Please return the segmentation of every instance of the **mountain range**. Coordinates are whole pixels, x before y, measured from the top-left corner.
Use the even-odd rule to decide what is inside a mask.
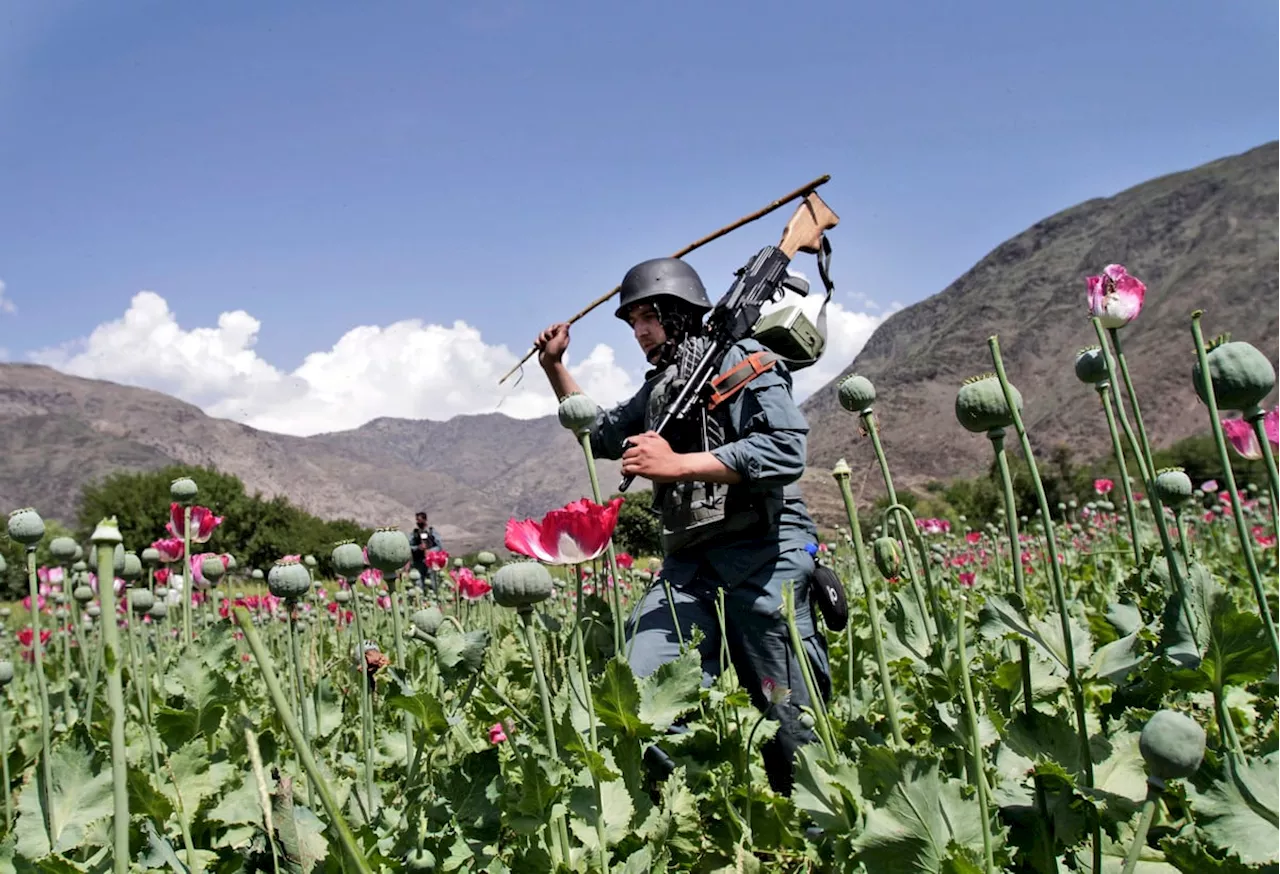
[[[869,442],[837,400],[838,381],[850,372],[869,377],[877,389],[876,417],[897,484],[908,487],[983,472],[991,460],[989,443],[959,427],[952,410],[956,391],[965,378],[993,369],[987,337],[998,336],[1005,368],[1027,403],[1023,414],[1037,451],[1064,443],[1084,460],[1109,453],[1110,443],[1095,392],[1076,380],[1072,366],[1077,349],[1097,342],[1087,313],[1085,276],[1120,262],[1148,285],[1143,312],[1121,335],[1153,443],[1160,447],[1208,428],[1206,413],[1192,391],[1190,313],[1200,308],[1206,336],[1228,332],[1261,348],[1276,363],[1278,343],[1277,142],[1141,184],[1112,196],[1090,200],[1045,218],[993,250],[945,289],[886,318],[843,372],[801,405],[811,426],[805,493],[820,524],[835,525],[843,512],[828,471],[842,457],[855,468],[854,487],[862,501],[881,493]],[[38,365],[0,362],[0,502],[7,507],[34,506],[48,517],[71,523],[83,484],[118,469],[146,470],[175,462],[213,466],[240,477],[251,491],[283,495],[321,518],[348,517],[369,525],[410,525],[415,510],[425,507],[452,552],[499,546],[507,518],[533,516],[590,493],[580,448],[552,417],[524,421],[499,414],[459,416],[444,422],[380,417],[355,429],[303,438],[280,435],[208,416],[195,406],[156,391],[75,377]],[[597,462],[602,488],[611,493],[619,478],[616,462]]]

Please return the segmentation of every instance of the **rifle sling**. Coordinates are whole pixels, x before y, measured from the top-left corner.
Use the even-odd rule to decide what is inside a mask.
[[[708,406],[708,410],[713,410],[730,399],[739,391],[753,380],[774,367],[779,358],[777,354],[766,351],[758,351],[750,355],[730,370],[712,380],[712,393]]]

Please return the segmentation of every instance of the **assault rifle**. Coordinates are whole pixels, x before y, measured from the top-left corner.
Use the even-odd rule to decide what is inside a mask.
[[[687,380],[660,420],[654,431],[665,438],[672,429],[686,424],[710,402],[712,381],[718,374],[725,355],[736,342],[752,336],[759,323],[762,307],[778,296],[787,277],[786,269],[797,252],[817,254],[822,277],[826,283],[830,248],[824,232],[838,225],[839,218],[821,199],[816,192],[809,192],[785,227],[779,245],[763,247],[739,272],[733,284],[708,315],[706,329],[710,342]],[[624,475],[618,490],[624,493],[634,480],[635,474]]]

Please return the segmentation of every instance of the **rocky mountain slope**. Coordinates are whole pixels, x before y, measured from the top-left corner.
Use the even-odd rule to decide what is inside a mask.
[[[463,550],[501,543],[503,526],[510,515],[537,515],[590,492],[579,447],[553,418],[527,422],[498,415],[463,417],[443,423],[380,419],[352,432],[309,438],[273,434],[205,415],[198,408],[158,392],[69,376],[43,366],[0,363],[0,507],[34,506],[51,518],[71,521],[82,484],[118,469],[153,469],[175,462],[212,465],[241,477],[251,492],[287,495],[295,504],[321,517],[349,517],[370,525],[411,525],[415,510],[426,507],[450,549]],[[617,478],[616,466],[602,466],[602,474]]]
[[[961,429],[953,415],[954,393],[965,377],[992,369],[986,339],[998,334],[1008,373],[1027,399],[1025,418],[1038,449],[1066,443],[1082,458],[1110,451],[1095,393],[1077,382],[1071,369],[1076,350],[1095,341],[1087,317],[1084,277],[1115,261],[1124,264],[1149,285],[1145,309],[1122,335],[1155,444],[1164,445],[1204,429],[1208,423],[1188,381],[1193,353],[1188,318],[1193,309],[1203,308],[1206,335],[1227,331],[1277,357],[1277,143],[1254,150],[1136,186],[1113,197],[1091,200],[1045,219],[997,248],[945,290],[886,319],[849,367],[876,383],[883,443],[902,486],[982,472],[990,459],[988,442]],[[116,469],[152,469],[174,461],[213,465],[242,477],[251,491],[284,495],[315,515],[408,526],[416,509],[426,506],[452,551],[499,545],[508,516],[534,516],[590,492],[579,448],[553,417],[529,421],[494,414],[459,417],[443,422],[381,418],[349,431],[299,439],[207,417],[196,407],[154,391],[71,377],[42,366],[0,363],[0,507],[35,506],[50,517],[71,521],[82,484]],[[806,493],[822,524],[836,524],[842,512],[828,471],[843,456],[855,467],[854,488],[866,499],[880,492],[870,447],[836,399],[836,379],[803,404],[812,428]],[[601,486],[610,493],[619,480],[617,463],[601,462]]]
[[[1210,422],[1189,381],[1195,350],[1190,331],[1190,313],[1202,308],[1205,338],[1224,332],[1252,343],[1276,361],[1278,341],[1277,144],[1273,142],[1241,154],[1141,184],[1113,196],[1091,200],[1048,217],[992,251],[942,292],[896,313],[881,324],[842,376],[856,372],[871,379],[877,390],[876,414],[896,484],[915,485],[985,472],[992,456],[988,440],[963,430],[953,416],[956,391],[966,377],[993,370],[987,339],[996,334],[1008,376],[1025,398],[1024,418],[1037,453],[1063,443],[1084,460],[1110,452],[1109,438],[1096,392],[1077,381],[1072,367],[1077,350],[1097,342],[1088,314],[1085,277],[1117,262],[1144,281],[1148,288],[1141,316],[1120,333],[1152,442],[1161,447],[1205,430]],[[812,428],[810,455],[815,503],[829,507],[835,495],[826,472],[842,456],[855,468],[855,490],[862,473],[875,463],[869,440],[857,436],[856,419],[837,403],[838,377],[802,405]],[[881,493],[878,473],[866,477],[866,497]]]

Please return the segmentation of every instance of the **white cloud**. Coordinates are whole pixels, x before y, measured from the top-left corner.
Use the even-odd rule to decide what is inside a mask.
[[[822,356],[817,363],[794,374],[793,379],[794,391],[797,402],[802,401],[838,375],[851,363],[874,331],[886,316],[848,310],[834,300],[827,305],[826,315],[827,321],[826,346]]]
[[[0,313],[8,314],[12,314],[16,312],[16,305],[5,295],[6,286],[4,282],[0,279]]]
[[[901,306],[895,303],[884,315],[849,310],[837,300],[833,298],[826,306],[826,344],[820,360],[809,367],[793,372],[793,389],[797,402],[801,402],[834,378],[852,362],[878,325]],[[791,274],[810,283],[809,295],[802,298],[788,291],[781,300],[765,306],[762,311],[767,313],[784,306],[799,304],[811,321],[817,321],[825,293],[820,283],[809,280],[806,274],[797,270],[788,270]],[[864,294],[852,293],[847,296],[859,307],[879,309]]]
[[[146,290],[136,294],[121,318],[101,324],[82,339],[30,353],[28,358],[70,374],[156,389],[195,404],[211,415],[282,433],[304,435],[354,428],[380,416],[442,420],[458,415],[499,411],[519,419],[553,414],[556,401],[534,359],[526,363],[522,379],[517,373],[500,387],[498,381],[526,350],[485,343],[480,330],[460,320],[448,326],[407,319],[384,326],[354,326],[329,349],[310,353],[293,372],[283,371],[261,356],[256,348],[261,322],[243,310],[222,313],[213,327],[183,328],[161,295]],[[827,349],[819,363],[794,375],[798,402],[846,368],[884,316],[852,311],[834,301],[827,308]],[[585,392],[603,406],[625,400],[639,387],[635,379],[619,365],[614,348],[599,343],[578,361],[573,347],[565,360]]]
[[[505,346],[485,344],[479,330],[459,321],[448,327],[409,319],[384,326],[357,326],[346,333],[330,349],[311,353],[294,372],[283,372],[260,356],[255,348],[261,323],[242,309],[221,314],[216,327],[182,328],[162,296],[146,290],[135,295],[124,317],[98,326],[87,338],[30,354],[32,360],[71,374],[157,389],[201,406],[209,414],[277,432],[300,435],[354,428],[380,415],[441,420],[460,414],[500,411],[521,419],[554,413],[555,398],[534,361],[527,363],[524,381],[512,389],[516,376],[500,387],[497,380],[518,361]],[[602,405],[628,398],[637,386],[616,362],[612,348],[598,344],[579,364],[565,357],[582,388]]]

